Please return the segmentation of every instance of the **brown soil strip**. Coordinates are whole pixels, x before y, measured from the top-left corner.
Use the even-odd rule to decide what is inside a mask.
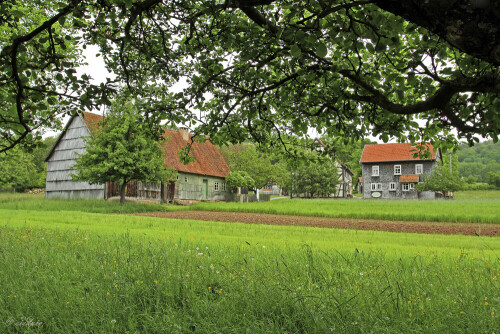
[[[179,211],[175,212],[151,212],[138,214],[136,215],[164,218],[185,219],[226,222],[236,222],[256,224],[279,225],[304,226],[347,229],[368,230],[414,233],[439,234],[457,234],[483,236],[500,236],[500,225],[492,224],[443,223],[431,222],[412,222],[364,219],[328,218],[304,216],[276,215],[271,214],[226,212],[198,211]]]

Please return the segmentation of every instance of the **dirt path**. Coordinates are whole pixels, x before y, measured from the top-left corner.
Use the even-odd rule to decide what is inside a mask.
[[[227,222],[236,222],[256,224],[281,225],[312,226],[317,227],[382,231],[416,233],[439,234],[455,234],[489,236],[500,236],[500,224],[477,224],[455,223],[413,222],[361,219],[332,218],[263,214],[253,213],[219,212],[203,211],[179,211],[175,212],[153,212],[138,214],[136,215],[165,218],[186,219]]]

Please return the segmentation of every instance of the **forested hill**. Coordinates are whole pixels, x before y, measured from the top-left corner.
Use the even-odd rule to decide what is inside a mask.
[[[461,146],[458,152],[459,169],[460,175],[466,179],[468,183],[477,182],[488,182],[488,174],[491,172],[496,173],[500,172],[500,142],[494,143],[491,141],[481,143],[477,143],[472,147],[465,145]]]

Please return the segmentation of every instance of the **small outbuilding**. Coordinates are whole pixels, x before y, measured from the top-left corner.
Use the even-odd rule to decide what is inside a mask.
[[[166,166],[175,169],[178,173],[176,179],[166,184],[144,183],[139,180],[128,183],[126,196],[139,199],[171,201],[175,199],[184,200],[231,200],[231,194],[225,182],[225,177],[231,171],[217,148],[207,139],[203,141],[192,140],[192,135],[185,129],[180,130],[165,130],[163,134],[166,140],[163,146],[165,153]],[[93,113],[83,112],[74,115],[68,122],[46,159],[47,165],[46,198],[65,198],[106,199],[118,195],[120,186],[112,183],[91,185],[87,182],[73,181],[71,176],[74,172],[73,166],[78,155],[84,153],[86,139],[95,129],[99,128],[104,117]],[[192,149],[191,154],[194,160],[186,165],[180,162],[178,152],[192,141]]]

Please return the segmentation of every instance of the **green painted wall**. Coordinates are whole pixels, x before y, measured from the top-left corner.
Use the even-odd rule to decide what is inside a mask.
[[[228,188],[226,186],[226,191],[223,191],[223,184],[225,184],[225,180],[224,178],[179,172],[178,175],[178,180],[176,181],[175,194],[175,198],[180,199],[199,200],[203,200],[203,180],[208,180],[208,193],[207,200],[215,200],[228,201],[232,198]],[[219,190],[215,191],[215,182],[218,182]],[[185,182],[186,176],[188,180]]]

